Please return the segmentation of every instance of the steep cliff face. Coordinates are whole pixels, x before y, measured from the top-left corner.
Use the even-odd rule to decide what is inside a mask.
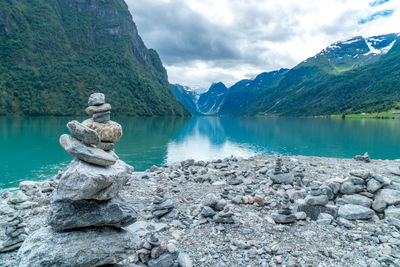
[[[123,0],[49,0],[19,1],[5,0],[0,3],[0,114],[43,115],[66,115],[81,114],[81,107],[85,102],[89,94],[95,91],[104,92],[113,106],[113,114],[128,115],[160,116],[165,115],[185,115],[189,114],[176,99],[169,84],[166,72],[156,51],[147,49],[139,35],[127,6]]]
[[[202,115],[202,114],[199,110],[197,104],[197,102],[200,96],[200,94],[195,91],[191,90],[189,87],[180,85],[178,84],[171,84],[172,89],[176,97],[192,115]]]
[[[212,84],[208,91],[200,95],[197,105],[201,113],[205,115],[214,115],[218,113],[219,109],[225,98],[228,92],[228,88],[221,82],[216,83]]]

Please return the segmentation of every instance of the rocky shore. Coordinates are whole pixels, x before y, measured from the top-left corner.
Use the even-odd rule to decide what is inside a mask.
[[[400,161],[394,161],[323,158],[296,156],[291,157],[258,156],[247,159],[229,158],[207,162],[185,161],[175,165],[154,167],[144,172],[133,172],[118,194],[128,205],[136,210],[137,221],[124,226],[125,230],[138,236],[141,240],[136,250],[125,257],[117,266],[400,266]],[[61,176],[66,172],[61,172],[48,182],[21,182],[20,191],[3,193],[0,204],[0,222],[5,225],[18,215],[24,223],[24,232],[31,234],[47,225],[47,218],[54,208],[50,208],[51,196],[56,191]],[[17,251],[0,253],[0,266],[17,266]],[[118,240],[93,240],[101,246],[113,245]],[[1,227],[0,239],[7,240],[6,227]],[[79,241],[71,239],[72,245]]]

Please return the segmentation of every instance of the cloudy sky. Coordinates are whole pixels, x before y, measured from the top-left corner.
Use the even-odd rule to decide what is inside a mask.
[[[314,55],[331,43],[360,35],[365,37],[394,32],[400,32],[400,0],[233,0],[126,0],[141,36],[147,46],[157,50],[168,72],[170,82],[194,87],[207,88],[214,82],[221,81],[229,86],[241,79],[251,78],[262,72],[292,67],[309,57]]]

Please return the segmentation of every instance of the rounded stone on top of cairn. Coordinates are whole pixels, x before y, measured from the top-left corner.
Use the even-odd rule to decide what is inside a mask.
[[[105,95],[101,93],[94,93],[89,96],[88,103],[89,106],[98,106],[104,104],[105,104]]]

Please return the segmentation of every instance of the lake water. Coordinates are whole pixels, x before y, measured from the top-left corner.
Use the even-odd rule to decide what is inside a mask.
[[[135,167],[136,171],[143,171],[154,165],[177,162],[187,159],[206,160],[228,157],[232,155],[246,157],[258,154],[311,155],[316,156],[350,158],[368,151],[372,159],[400,159],[400,120],[352,120],[330,119],[267,118],[194,117],[189,119],[181,118],[113,118],[122,125],[124,133],[123,138],[116,145],[116,151],[120,158]],[[50,178],[56,174],[59,168],[65,167],[72,158],[61,147],[58,142],[59,136],[67,132],[66,123],[75,118],[61,117],[33,117],[29,118],[7,117],[0,117],[0,188],[16,187],[21,180],[42,180]]]

